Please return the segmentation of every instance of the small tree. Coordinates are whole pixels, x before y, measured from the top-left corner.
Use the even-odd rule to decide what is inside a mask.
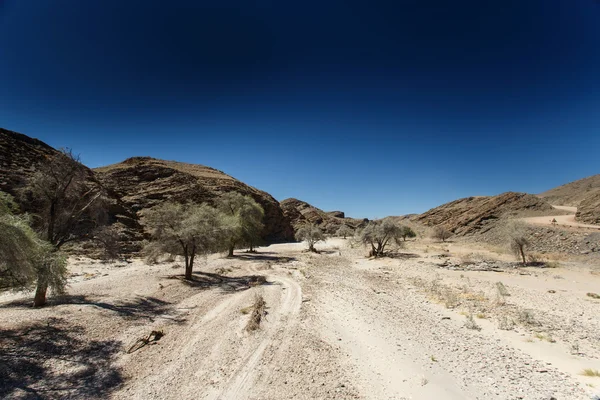
[[[390,220],[385,219],[383,220],[377,220],[369,222],[367,226],[358,234],[358,240],[365,245],[372,247],[368,256],[380,257],[384,255],[386,246],[392,242],[393,242],[401,246],[402,228]]]
[[[146,251],[151,254],[164,253],[183,256],[185,261],[185,279],[192,280],[192,275],[195,257],[199,254],[207,254],[223,250],[227,246],[228,232],[231,228],[231,221],[216,209],[204,204],[192,204],[184,205],[172,203],[164,203],[148,211],[145,217],[145,221],[151,232],[153,240],[146,247]]]
[[[348,237],[346,236],[350,236],[354,235],[354,230],[348,226],[344,224],[340,226],[340,227],[336,232],[336,236],[340,237],[344,237],[342,238],[345,239]]]
[[[504,234],[508,241],[511,249],[517,258],[521,260],[523,265],[526,266],[526,251],[530,244],[529,240],[527,238],[527,230],[526,225],[522,222],[513,220],[508,222],[505,226],[504,230]]]
[[[452,232],[442,226],[436,226],[434,229],[432,237],[435,239],[440,240],[444,242],[449,238],[452,236]]]
[[[221,196],[217,204],[217,208],[226,215],[231,217],[231,229],[227,230],[228,256],[232,258],[234,249],[240,244],[248,244],[252,252],[254,244],[260,240],[260,234],[264,226],[262,221],[264,217],[264,210],[252,197],[243,195],[237,192],[228,192]]]
[[[105,208],[102,203],[105,198],[104,191],[99,183],[93,180],[88,171],[80,162],[79,157],[73,154],[71,150],[66,149],[38,165],[36,172],[22,191],[23,200],[34,212],[34,228],[41,232],[42,238],[51,244],[56,252],[67,243],[84,239],[91,239],[93,230],[107,222]],[[38,279],[34,302],[34,306],[43,306],[46,302],[46,294],[49,282],[45,279]],[[41,277],[48,275],[42,272]]]
[[[316,225],[312,223],[305,223],[297,230],[296,235],[296,239],[302,241],[306,241],[308,245],[308,250],[312,252],[317,252],[316,248],[314,247],[316,243],[327,240],[324,235],[320,228]]]
[[[401,226],[402,235],[401,233],[401,235],[404,241],[406,241],[406,238],[414,238],[417,236],[413,229],[407,226]]]
[[[47,242],[40,239],[29,225],[29,218],[25,215],[19,216],[14,214],[16,206],[11,196],[0,191],[0,289],[30,289],[34,284],[42,282],[56,293],[63,293],[65,288],[67,271],[66,266],[66,259]]]

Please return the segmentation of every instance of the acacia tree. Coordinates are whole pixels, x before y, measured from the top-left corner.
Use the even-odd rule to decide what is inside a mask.
[[[37,170],[21,193],[23,200],[33,212],[33,226],[50,245],[57,251],[67,243],[84,239],[92,239],[92,232],[99,226],[107,222],[104,204],[105,195],[101,185],[92,179],[87,169],[80,163],[80,159],[70,149],[64,149],[55,155],[48,158],[37,166]],[[43,306],[46,302],[47,289],[50,283],[46,277],[50,276],[40,269],[34,300],[34,306]]]
[[[340,227],[336,232],[336,236],[340,237],[344,237],[342,238],[345,239],[349,236],[351,236],[354,234],[354,230],[348,226],[344,224],[340,226]]]
[[[314,247],[316,243],[326,240],[325,236],[320,228],[316,225],[312,223],[305,223],[298,229],[295,236],[297,240],[306,241],[308,245],[308,250],[312,252],[317,252],[316,248]]]
[[[232,257],[235,248],[240,244],[248,244],[251,251],[260,238],[260,234],[264,226],[263,224],[264,212],[263,208],[250,196],[245,196],[237,192],[228,192],[223,194],[217,203],[217,207],[222,213],[231,218],[230,229],[226,230],[227,235],[228,249],[228,257]]]
[[[368,256],[380,257],[384,255],[386,246],[392,242],[393,242],[401,246],[402,228],[390,220],[385,219],[381,220],[370,221],[365,228],[361,230],[358,236],[358,241],[368,246],[372,246]]]
[[[413,238],[417,236],[413,229],[407,226],[401,226],[402,233],[401,234],[403,241],[406,241],[406,238]]]
[[[442,226],[436,226],[434,229],[432,237],[435,239],[442,240],[440,241],[444,242],[449,238],[452,236],[452,232]]]
[[[523,266],[527,265],[526,264],[526,249],[529,247],[530,243],[527,237],[527,230],[526,225],[522,222],[513,220],[507,223],[504,228],[504,233],[509,243],[511,249],[517,258],[521,259]]]
[[[39,238],[29,224],[29,219],[27,215],[15,215],[16,206],[10,195],[0,192],[0,289],[30,289],[37,281],[42,280],[57,293],[63,293],[66,282],[66,259],[54,250],[53,246]]]
[[[185,279],[192,280],[192,275],[195,258],[198,254],[207,254],[224,249],[227,244],[227,232],[231,223],[222,213],[206,204],[190,204],[184,205],[173,203],[164,203],[153,208],[146,213],[145,222],[151,232],[153,240],[146,246],[146,251],[152,255],[168,253],[172,255],[180,255],[184,257],[185,263]]]

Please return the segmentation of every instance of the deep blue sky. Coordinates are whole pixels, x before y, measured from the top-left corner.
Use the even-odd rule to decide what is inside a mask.
[[[131,156],[145,155],[213,166],[280,199],[296,196],[326,210],[339,209],[354,217],[378,217],[424,211],[445,202],[470,195],[490,195],[510,190],[534,193],[600,172],[600,4],[597,0],[412,1],[246,1],[0,0],[0,126],[36,137],[56,147],[72,147],[90,168],[113,163]]]

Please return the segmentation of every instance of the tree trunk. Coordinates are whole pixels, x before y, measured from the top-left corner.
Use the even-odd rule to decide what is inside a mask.
[[[188,266],[186,269],[186,280],[192,280],[193,264],[194,264],[195,252],[192,252],[191,256],[190,254],[190,258]]]
[[[191,262],[190,263],[190,258],[188,252],[187,247],[184,246],[185,269],[185,279],[187,280],[191,280],[192,278],[192,268],[193,266]]]
[[[40,307],[45,305],[46,303],[46,296],[48,287],[48,283],[44,281],[38,281],[34,298],[34,301],[33,306],[36,307]]]
[[[523,247],[522,246],[519,248],[522,259],[523,265],[524,267],[526,264],[526,259]]]
[[[234,245],[230,245],[228,251],[228,257],[233,257],[234,255]]]

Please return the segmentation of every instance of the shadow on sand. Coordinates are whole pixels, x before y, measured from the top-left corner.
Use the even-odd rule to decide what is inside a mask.
[[[0,398],[43,399],[80,398],[84,399],[105,398],[122,384],[124,379],[119,368],[113,365],[117,353],[121,348],[121,343],[113,340],[84,340],[84,326],[69,324],[59,318],[49,318],[47,321],[31,323],[15,329],[0,330]]]

